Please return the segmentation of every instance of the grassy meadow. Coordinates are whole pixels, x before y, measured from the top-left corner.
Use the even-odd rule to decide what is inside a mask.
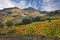
[[[9,27],[10,28],[5,27],[1,29],[0,30],[0,35],[6,35],[13,36],[11,35],[15,36],[26,37],[34,36],[34,37],[42,35],[52,37],[60,37],[60,20],[52,20],[51,22],[47,21],[41,22],[36,22],[29,24],[17,26]]]

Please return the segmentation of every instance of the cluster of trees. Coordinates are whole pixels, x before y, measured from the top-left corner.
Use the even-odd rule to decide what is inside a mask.
[[[50,17],[46,18],[43,18],[39,16],[38,16],[34,18],[24,18],[20,24],[19,22],[19,25],[23,25],[35,22],[42,22],[48,20],[50,22],[51,22],[51,18]]]

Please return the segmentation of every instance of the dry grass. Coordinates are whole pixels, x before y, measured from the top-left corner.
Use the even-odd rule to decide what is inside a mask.
[[[60,37],[60,20],[53,20],[50,22],[47,21],[43,22],[37,22],[25,25],[24,25],[13,27],[0,29],[1,32],[0,33],[2,33],[8,35],[14,35],[14,36],[18,35],[19,37],[19,35],[25,37],[23,36],[29,35],[27,36],[31,35],[35,36],[38,35],[42,35],[52,37]]]
[[[25,25],[14,27],[16,29],[16,33],[19,34],[31,34],[35,35],[33,34],[42,35],[55,37],[60,37],[60,20],[54,20],[51,22],[46,21],[44,22],[36,22],[31,24]]]

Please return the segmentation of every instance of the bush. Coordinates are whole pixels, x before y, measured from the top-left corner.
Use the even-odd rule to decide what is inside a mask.
[[[0,23],[0,28],[3,28],[4,26],[4,25],[1,21]]]
[[[12,20],[14,24],[14,26],[18,26],[21,25],[21,20],[17,20],[19,19],[15,20]]]
[[[6,26],[10,27],[14,25],[14,23],[10,20],[9,19],[6,23]]]
[[[15,26],[19,26],[23,24],[21,23],[16,23]]]
[[[11,35],[14,35],[16,31],[15,29],[13,29],[7,32],[7,35],[10,35],[11,36]],[[11,35],[10,34],[11,34]]]

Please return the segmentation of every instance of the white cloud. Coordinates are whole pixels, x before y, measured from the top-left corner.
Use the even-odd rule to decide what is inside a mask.
[[[37,2],[35,1],[33,1],[32,6],[33,4],[36,8],[37,5]]]
[[[49,2],[51,0],[42,0],[45,2]]]
[[[10,0],[0,0],[0,9],[6,8],[9,7],[14,7],[14,6]]]
[[[60,3],[60,2],[56,3],[52,2],[55,0],[50,0],[48,1],[47,0],[44,1],[44,0],[43,1],[43,6],[42,7],[44,11],[53,11],[59,9],[60,9],[59,7],[58,9],[58,7]],[[47,2],[44,2],[46,1],[47,1]]]
[[[19,4],[17,4],[18,7],[23,8],[26,6],[26,2],[24,1],[20,1]]]
[[[21,0],[19,3],[13,2],[14,5],[17,7],[21,8],[21,9],[23,9],[28,7],[33,7],[37,9],[36,5],[37,6],[37,3],[34,1],[31,6],[31,3],[29,2],[29,4],[27,4],[26,0]],[[31,1],[31,0],[30,1]]]
[[[0,9],[6,8],[9,7],[18,7],[22,9],[25,8],[29,7],[33,7],[37,9],[38,9],[38,5],[37,7],[38,3],[39,2],[41,5],[42,3],[42,10],[51,11],[59,9],[58,7],[60,3],[60,2],[58,3],[53,3],[54,0],[43,0],[43,2],[41,3],[40,0],[38,0],[38,1],[37,3],[35,0],[32,2],[32,5],[30,1],[28,5],[26,1],[27,0],[20,0],[21,1],[19,3],[13,2],[10,0],[0,0]],[[16,0],[18,1],[20,1],[18,0]],[[33,0],[29,0],[31,1]],[[39,7],[40,7],[40,6],[39,5]]]
[[[29,7],[28,6],[25,0],[21,0],[19,3],[13,2],[14,6],[17,7],[21,8],[21,9],[25,8]]]

